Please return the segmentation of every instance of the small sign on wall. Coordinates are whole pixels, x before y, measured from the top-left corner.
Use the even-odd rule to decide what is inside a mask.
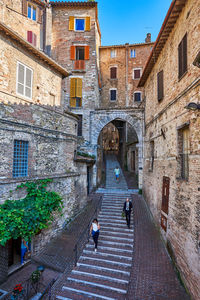
[[[163,231],[167,231],[167,219],[161,212],[161,227],[165,230]]]

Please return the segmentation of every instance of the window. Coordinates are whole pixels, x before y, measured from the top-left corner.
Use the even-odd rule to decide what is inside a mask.
[[[30,4],[28,4],[28,18],[33,20],[36,21],[36,7]]]
[[[89,46],[71,46],[70,49],[70,58],[71,60],[75,60],[74,65],[74,69],[77,70],[85,70],[85,60],[89,60]]]
[[[110,89],[110,101],[116,101],[117,94],[117,90],[115,89]]]
[[[178,164],[179,178],[187,180],[189,176],[189,153],[190,149],[189,140],[189,127],[187,126],[184,127],[178,130]]]
[[[53,106],[55,105],[55,95],[50,93],[50,105]]]
[[[73,107],[81,107],[82,105],[82,79],[80,78],[71,78],[70,87],[70,106]]]
[[[163,74],[163,70],[158,73],[157,74],[157,93],[158,101],[161,101],[163,99],[164,95],[164,89]]]
[[[179,79],[186,73],[187,69],[187,33],[186,33],[179,45],[178,48],[178,66],[179,64],[178,75]]]
[[[115,58],[116,56],[116,50],[111,50],[110,54],[111,56],[111,58]]]
[[[79,18],[73,17],[75,16],[70,16],[69,19],[69,30],[82,31],[90,31],[91,27],[90,17]]]
[[[78,133],[77,131],[78,136],[82,136],[82,115],[78,115],[79,118],[78,123]]]
[[[134,101],[136,102],[140,102],[141,100],[141,92],[134,92]]]
[[[110,70],[110,79],[116,79],[117,77],[117,67],[111,67]]]
[[[17,65],[17,93],[30,99],[32,98],[32,83],[33,71],[29,68],[22,64],[23,63],[18,62]]]
[[[14,140],[14,149],[13,168],[13,177],[22,177],[27,176],[28,172],[28,141]]]
[[[136,56],[136,50],[135,49],[131,49],[130,52],[130,56],[131,58],[135,58]]]
[[[136,68],[138,69],[133,69],[133,79],[140,79],[141,75],[141,68]]]
[[[27,41],[32,44],[34,44],[32,45],[36,47],[37,42],[37,38],[36,34],[35,34],[31,31],[27,31]]]
[[[75,19],[75,30],[78,31],[84,31],[85,27],[85,19]]]

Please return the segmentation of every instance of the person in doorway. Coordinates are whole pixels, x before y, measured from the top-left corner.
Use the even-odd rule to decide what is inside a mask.
[[[116,166],[116,168],[114,170],[116,181],[119,181],[120,170],[118,166]]]
[[[126,220],[128,228],[130,228],[130,223],[131,213],[132,207],[132,203],[128,197],[127,197],[126,201],[124,203],[123,211],[124,211],[126,218]]]
[[[95,218],[92,223],[91,227],[90,228],[90,236],[91,234],[94,241],[95,247],[95,249],[94,249],[96,253],[97,251],[98,239],[99,235],[100,225],[97,219]]]
[[[23,238],[21,241],[21,264],[23,264],[24,260],[25,253],[28,251],[29,251],[28,244]]]

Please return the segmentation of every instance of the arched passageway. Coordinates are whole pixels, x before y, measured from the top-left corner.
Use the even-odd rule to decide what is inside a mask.
[[[99,184],[105,182],[106,160],[111,154],[115,155],[121,165],[123,170],[131,172],[137,182],[138,176],[138,137],[136,132],[133,126],[126,121],[116,118],[103,127],[99,135],[98,139],[97,162],[97,183]]]

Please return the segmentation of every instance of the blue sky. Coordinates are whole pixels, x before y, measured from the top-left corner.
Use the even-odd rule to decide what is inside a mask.
[[[112,45],[128,43],[137,43],[144,42],[145,36],[146,38],[146,33],[150,32],[152,35],[152,41],[155,41],[159,32],[172,0],[114,0],[98,0],[98,13],[100,25],[102,36],[102,45]]]

